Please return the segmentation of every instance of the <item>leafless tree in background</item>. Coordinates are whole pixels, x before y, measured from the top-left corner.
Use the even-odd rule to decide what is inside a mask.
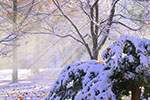
[[[18,80],[18,73],[17,56],[17,49],[16,49],[18,45],[17,40],[18,40],[20,36],[22,36],[21,32],[27,24],[25,23],[27,19],[29,16],[30,12],[31,12],[35,2],[35,0],[30,0],[26,1],[22,0],[24,1],[18,0],[9,1],[5,0],[7,1],[0,1],[0,3],[1,11],[3,12],[3,16],[1,16],[2,18],[7,20],[6,24],[8,25],[6,26],[10,26],[7,31],[9,31],[9,34],[7,36],[2,34],[1,37],[0,43],[11,43],[12,49],[13,64],[12,68],[13,68],[12,78],[12,82],[17,82]],[[6,31],[7,30],[3,31],[6,32]],[[1,27],[4,28],[6,27]],[[22,12],[24,13],[21,13]]]
[[[141,29],[143,24],[146,20],[130,18],[131,17],[127,17],[121,14],[115,14],[116,6],[119,5],[119,1],[122,1],[120,0],[112,0],[111,6],[109,10],[109,14],[107,18],[104,19],[106,20],[100,20],[99,15],[100,15],[99,10],[103,10],[99,8],[100,3],[99,5],[100,0],[93,0],[92,4],[90,1],[91,0],[86,0],[84,1],[78,0],[80,5],[80,7],[82,10],[88,17],[90,21],[90,34],[87,35],[89,35],[92,42],[92,48],[91,45],[85,39],[86,35],[85,37],[80,31],[78,27],[66,13],[61,4],[63,4],[59,2],[61,1],[56,0],[52,0],[55,5],[59,10],[63,16],[67,19],[75,30],[77,35],[80,37],[78,38],[76,37],[71,34],[63,35],[64,36],[56,34],[56,36],[63,37],[70,37],[79,42],[83,45],[84,45],[87,50],[89,55],[91,59],[98,59],[98,55],[99,51],[102,47],[106,41],[110,32],[112,24],[118,24],[123,26],[133,31],[137,31]],[[118,17],[119,17],[133,21],[140,22],[142,22],[141,23],[138,28],[133,28],[129,26],[131,25],[127,25],[120,21],[115,18]],[[85,9],[85,4],[88,9]]]

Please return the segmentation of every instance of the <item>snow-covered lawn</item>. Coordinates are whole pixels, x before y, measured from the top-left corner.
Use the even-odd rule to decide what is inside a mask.
[[[19,81],[20,82],[11,84],[11,78],[12,70],[6,69],[8,70],[0,70],[0,100],[41,100],[45,98],[43,97],[46,97],[48,93],[49,89],[53,83],[57,78],[61,70],[60,68],[56,68],[54,69],[42,69],[40,70],[40,74],[36,75],[33,75],[30,71],[30,70],[23,69],[19,69]]]
[[[11,78],[12,70],[9,69],[5,70],[0,70],[0,100],[44,100],[44,99],[47,95],[51,86],[52,86],[54,82],[57,78],[59,74],[62,69],[58,68],[54,68],[56,69],[42,69],[40,70],[40,74],[36,75],[33,75],[30,71],[30,70],[23,69],[19,69],[19,81],[20,82],[11,84]],[[130,97],[128,97],[124,96],[123,99],[126,100],[130,100]]]

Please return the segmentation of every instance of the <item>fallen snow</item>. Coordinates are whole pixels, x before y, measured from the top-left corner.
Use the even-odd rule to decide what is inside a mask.
[[[12,85],[11,80],[12,70],[8,69],[4,70],[0,70],[0,100],[44,100],[44,99],[47,95],[49,90],[51,87],[51,86],[56,79],[61,70],[60,68],[51,69],[42,69],[40,70],[40,74],[36,75],[33,75],[30,71],[30,70],[23,69],[19,69],[19,75],[18,73],[19,79],[20,80],[16,83],[13,83]]]

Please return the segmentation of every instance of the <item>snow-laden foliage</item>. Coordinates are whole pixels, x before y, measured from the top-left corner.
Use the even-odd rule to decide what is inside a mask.
[[[102,57],[105,59],[107,59],[107,62],[106,62],[109,68],[114,72],[112,76],[110,77],[113,84],[111,85],[113,85],[112,89],[113,93],[115,93],[118,98],[124,95],[129,95],[129,91],[135,91],[137,90],[133,90],[135,86],[140,88],[144,87],[144,90],[141,95],[141,98],[146,98],[150,97],[150,72],[149,68],[150,64],[150,40],[144,39],[135,38],[131,36],[123,36],[118,40],[114,43],[114,44],[110,46],[102,53]],[[139,91],[141,91],[140,89]]]
[[[111,71],[110,70],[106,71],[105,70],[104,71],[105,67],[104,63],[95,61],[96,60],[91,60],[93,61],[89,61],[73,64],[74,65],[69,65],[63,69],[58,79],[55,83],[48,96],[48,100],[62,100],[69,99],[74,100],[72,99],[79,100],[94,100],[102,99],[106,100],[110,98],[110,99],[115,98],[114,95],[111,90],[111,81],[110,81],[108,76],[111,75]]]
[[[93,60],[91,61],[82,62],[71,65],[69,65],[63,69],[58,79],[50,91],[47,100],[63,100],[67,99],[76,100],[116,100],[120,99],[124,95],[130,95],[129,91],[131,91],[132,92],[135,86],[137,87],[139,91],[142,91],[139,89],[144,87],[144,91],[140,92],[141,97],[142,98],[146,98],[150,97],[150,84],[149,86],[150,80],[150,72],[149,68],[150,64],[150,40],[144,39],[140,39],[129,36],[123,36],[112,45],[107,48],[102,54],[102,57],[107,61],[104,63]]]

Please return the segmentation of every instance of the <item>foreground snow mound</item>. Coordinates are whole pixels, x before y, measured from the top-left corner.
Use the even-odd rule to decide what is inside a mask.
[[[111,90],[111,86],[112,87],[109,77],[112,73],[111,70],[104,70],[106,65],[104,63],[93,60],[92,61],[88,61],[69,65],[63,69],[58,79],[55,83],[48,96],[47,100],[63,100],[67,99],[84,100],[95,100],[102,99],[106,100],[116,98]]]

